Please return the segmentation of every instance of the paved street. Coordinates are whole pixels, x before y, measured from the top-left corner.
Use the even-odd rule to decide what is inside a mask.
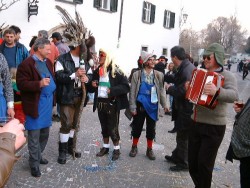
[[[167,162],[164,158],[165,154],[170,154],[175,147],[175,134],[170,134],[167,131],[173,128],[173,122],[171,122],[170,116],[163,115],[157,123],[156,141],[153,146],[156,156],[156,161],[151,161],[145,156],[146,150],[145,130],[142,134],[138,148],[138,154],[134,159],[128,156],[131,146],[129,120],[125,116],[123,111],[121,111],[120,122],[121,146],[121,156],[119,160],[115,162],[110,161],[110,156],[105,156],[99,159],[95,155],[99,150],[102,145],[100,124],[96,112],[92,113],[92,105],[87,105],[81,119],[81,129],[79,133],[78,148],[82,153],[82,158],[74,160],[70,157],[65,165],[61,165],[57,163],[58,151],[58,131],[61,124],[54,122],[50,132],[50,136],[49,141],[43,156],[49,160],[49,164],[40,166],[42,173],[41,178],[35,178],[30,175],[30,170],[28,164],[28,153],[26,145],[19,153],[23,157],[16,163],[11,176],[6,186],[10,188],[20,187],[31,188],[29,187],[44,188],[56,187],[65,188],[145,188],[154,188],[158,187],[181,188],[190,188],[194,186],[188,172],[182,172],[174,173],[169,171],[169,167],[173,164]],[[230,140],[234,116],[235,114],[232,109],[232,105],[229,105],[228,116],[228,122],[225,136],[217,157],[213,175],[213,180],[212,187],[215,188],[239,188],[239,176],[238,161],[225,163],[225,156]],[[236,73],[236,65],[233,65],[231,70],[236,76],[238,80],[238,86],[240,93],[240,97],[245,101],[249,97],[250,85],[250,75],[243,82],[242,77],[242,73]]]

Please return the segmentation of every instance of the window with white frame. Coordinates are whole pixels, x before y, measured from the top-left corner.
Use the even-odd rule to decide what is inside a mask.
[[[146,23],[154,23],[155,21],[155,14],[156,6],[148,2],[144,1],[143,4],[143,10],[142,17],[142,21]]]
[[[172,11],[165,10],[164,13],[164,19],[163,26],[166,28],[170,28],[168,29],[173,28],[174,28],[175,22],[175,13],[171,12]]]
[[[148,46],[142,46],[141,49],[141,51],[146,51],[147,53],[148,49]]]
[[[118,0],[94,0],[94,7],[100,9],[98,10],[103,10],[111,12],[117,12]]]
[[[167,56],[168,54],[168,48],[163,48],[162,51],[162,55]]]

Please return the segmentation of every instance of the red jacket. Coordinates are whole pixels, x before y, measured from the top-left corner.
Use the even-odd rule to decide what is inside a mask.
[[[37,69],[35,66],[35,61],[31,56],[26,59],[18,66],[16,78],[17,86],[20,91],[21,91],[21,95],[23,108],[25,115],[28,115],[34,118],[38,118],[38,107],[41,91],[40,85],[40,81],[42,78]],[[53,76],[54,81],[55,80],[52,63],[49,59],[46,59],[46,64],[50,72]]]

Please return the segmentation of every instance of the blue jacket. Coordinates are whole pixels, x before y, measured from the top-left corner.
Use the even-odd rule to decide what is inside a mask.
[[[18,42],[16,42],[17,51],[16,52],[16,68],[17,68],[19,64],[29,56],[29,53],[26,47],[22,44]],[[0,46],[0,52],[3,53],[5,46],[6,48],[5,42],[3,42]]]

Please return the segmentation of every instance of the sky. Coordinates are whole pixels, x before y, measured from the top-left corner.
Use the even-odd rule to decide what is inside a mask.
[[[233,15],[235,15],[238,19],[239,23],[242,27],[243,28],[248,30],[248,34],[250,35],[250,24],[249,17],[250,1],[248,0],[211,0],[207,1],[201,0],[181,0],[182,2],[183,12],[187,13],[188,14],[188,18],[186,24],[183,25],[183,27],[192,27],[193,30],[199,31],[206,28],[207,24],[211,23],[213,19],[215,19],[219,17],[219,16],[223,16],[228,18]]]

